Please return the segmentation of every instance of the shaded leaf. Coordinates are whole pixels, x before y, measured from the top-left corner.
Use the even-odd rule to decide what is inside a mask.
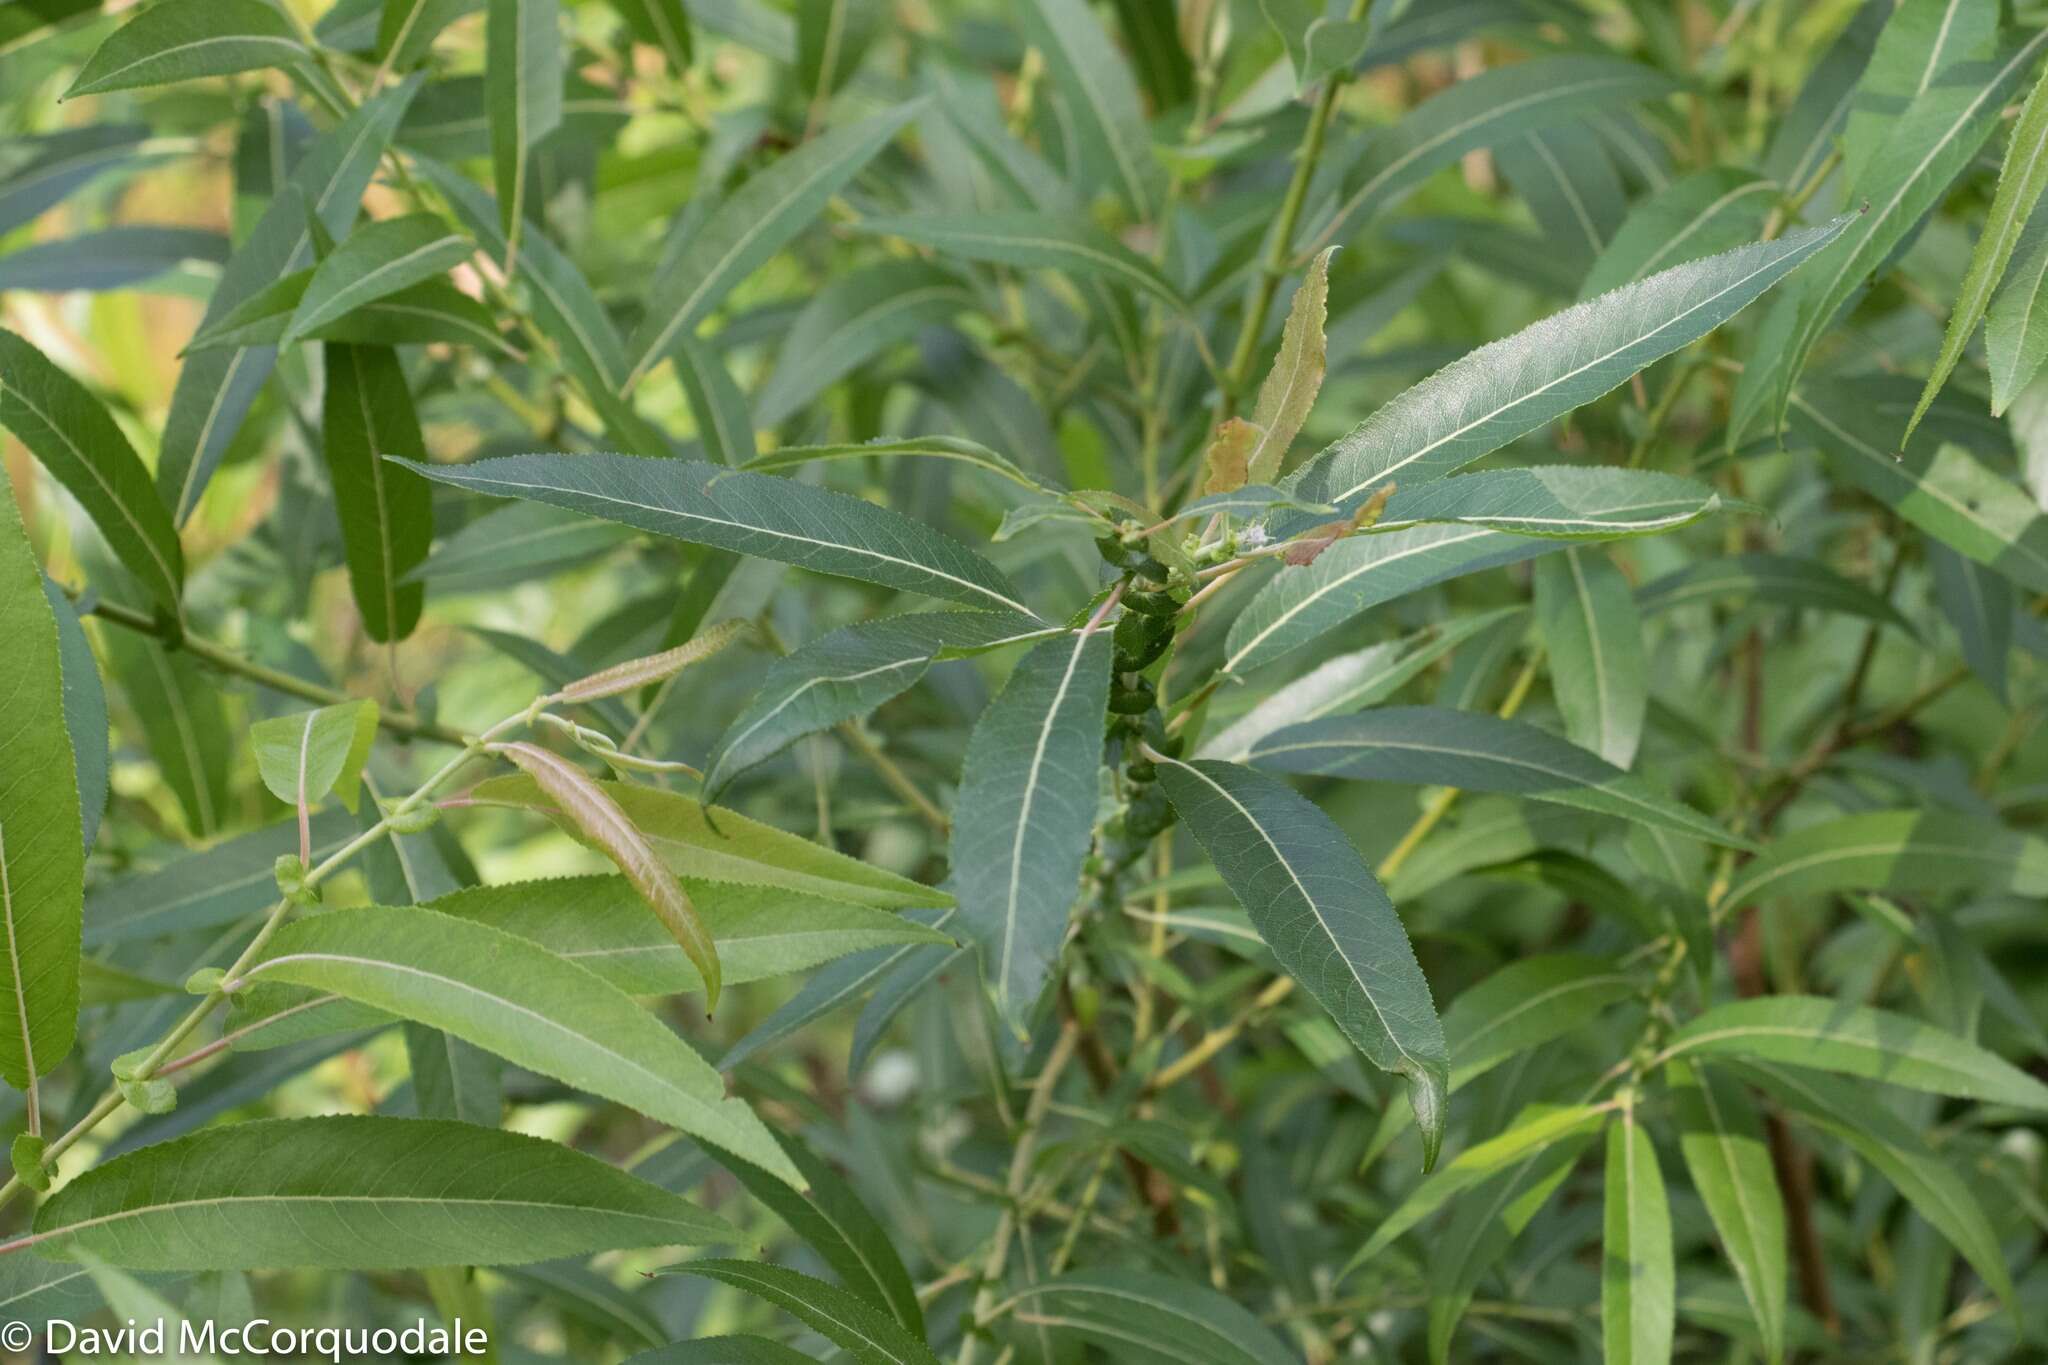
[[[715,1279],[785,1310],[852,1355],[862,1365],[938,1365],[938,1358],[921,1339],[884,1312],[843,1289],[784,1267],[733,1260],[705,1259],[664,1268],[665,1272]]]
[[[421,213],[368,224],[348,236],[315,267],[280,344],[286,344],[332,324],[358,308],[439,276],[471,256],[473,244],[435,215]]]
[[[1747,1094],[1717,1071],[1674,1061],[1664,1069],[1679,1130],[1679,1147],[1694,1188],[1705,1205],[1749,1305],[1768,1360],[1783,1359],[1786,1322],[1787,1247],[1784,1205],[1761,1123]]]
[[[1619,1120],[1609,1127],[1606,1157],[1601,1302],[1604,1360],[1621,1364],[1670,1361],[1675,1327],[1676,1288],[1670,1211],[1654,1146],[1638,1122],[1634,1105],[1623,1105]]]
[[[1554,694],[1569,739],[1621,769],[1631,767],[1640,741],[1648,703],[1647,678],[1639,613],[1627,581],[1606,555],[1573,547],[1535,565],[1535,618],[1548,654]]]
[[[952,257],[1029,269],[1057,270],[1147,293],[1176,310],[1187,307],[1178,290],[1154,265],[1093,225],[1041,214],[1014,212],[965,215],[922,214],[866,218],[858,225],[863,232],[897,237]]]

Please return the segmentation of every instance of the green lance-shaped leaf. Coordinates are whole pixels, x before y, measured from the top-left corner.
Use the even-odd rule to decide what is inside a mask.
[[[485,98],[494,176],[508,269],[517,254],[527,207],[530,154],[535,146],[561,124],[564,65],[558,0],[489,0],[486,10]]]
[[[1923,84],[1901,114],[1885,120],[1865,155],[1849,159],[1849,192],[1868,205],[1795,290],[1776,302],[1738,384],[1729,431],[1731,446],[1761,429],[1776,430],[1784,415],[1793,387],[1812,349],[1851,298],[1880,270],[1974,160],[1999,123],[2002,110],[2048,42],[2046,30],[1989,63],[1962,59]]]
[[[1718,557],[1681,568],[1648,583],[1637,591],[1638,604],[1646,615],[1738,596],[1762,605],[1848,614],[1913,633],[1910,623],[1887,600],[1818,561],[1794,556],[1754,552],[1739,555]]]
[[[2048,185],[2048,74],[2041,76],[2023,106],[2008,143],[1995,195],[1950,316],[1941,350],[1901,440],[1906,442],[1954,369],[2004,275],[2034,209]]]
[[[717,1280],[784,1310],[851,1355],[861,1365],[939,1365],[938,1358],[923,1341],[884,1310],[835,1285],[784,1267],[737,1260],[705,1259],[664,1267],[660,1273],[684,1274]]]
[[[696,967],[706,986],[706,1011],[715,1009],[721,989],[720,965],[716,946],[683,888],[656,853],[647,839],[598,783],[572,763],[549,750],[523,741],[493,747],[524,771],[582,836],[613,860]]]
[[[749,1335],[725,1335],[674,1343],[630,1357],[626,1365],[815,1365],[814,1358],[768,1338]]]
[[[628,391],[665,358],[675,337],[689,333],[743,280],[803,230],[837,192],[856,176],[924,106],[913,101],[813,139],[749,178],[686,238],[679,252],[664,260],[648,291],[645,323],[631,343],[632,366],[622,385]]]
[[[424,585],[405,577],[426,559],[433,536],[432,492],[407,461],[424,460],[424,442],[404,372],[392,347],[330,343],[325,347],[327,380],[323,409],[322,448],[332,482],[352,591],[369,637],[382,643],[404,639],[416,628],[424,603]]]
[[[1636,994],[1635,980],[1607,959],[1578,953],[1542,954],[1508,964],[1457,996],[1443,1013],[1443,1025],[1449,1048],[1451,1085],[1454,1090],[1511,1057],[1578,1029],[1611,1004]]]
[[[184,564],[176,529],[142,462],[101,402],[22,337],[0,328],[0,425],[13,432],[88,513],[122,564],[166,612],[179,613]]]
[[[1721,508],[1719,494],[1702,483],[1652,471],[1573,466],[1541,466],[1492,470],[1421,483],[1412,489],[1396,489],[1372,530],[1379,535],[1419,524],[1437,522],[1476,526],[1520,535],[1593,540],[1657,533],[1682,527]]]
[[[1501,625],[1523,609],[1510,607],[1458,617],[1408,636],[1338,655],[1272,692],[1239,719],[1204,741],[1196,756],[1241,762],[1253,742],[1283,727],[1368,706],[1380,701],[1467,639]]]
[[[677,378],[683,388],[704,453],[718,463],[737,466],[747,463],[758,452],[757,424],[749,409],[748,399],[733,380],[723,355],[692,335],[679,335],[671,344]]]
[[[1689,175],[1644,198],[1631,212],[1588,272],[1580,297],[1590,298],[1638,280],[1658,271],[1755,241],[1782,192],[1776,183],[1735,167],[1718,167]]]
[[[610,781],[597,784],[623,811],[670,869],[682,876],[784,889],[884,909],[952,905],[949,895],[724,808],[706,808],[697,798],[641,785]],[[572,835],[587,839],[525,775],[488,779],[472,791],[474,801],[532,807],[558,818]]]
[[[289,819],[181,856],[159,868],[97,885],[87,901],[85,944],[90,948],[157,938],[229,924],[273,905],[278,898],[274,870],[278,855],[299,850],[297,821]],[[314,815],[311,825],[311,844],[315,862],[332,853],[360,831],[355,822],[338,809]]]
[[[800,1187],[803,1182],[767,1129],[744,1103],[727,1097],[717,1073],[678,1036],[622,992],[593,973],[525,939],[485,925],[414,907],[365,907],[327,913],[288,925],[273,939],[266,958],[246,974],[250,983],[283,982],[328,992],[443,1030],[519,1065],[619,1103],[761,1165]]]
[[[0,661],[0,697],[8,698],[4,722],[0,722],[0,987],[0,1075],[17,1090],[29,1090],[70,1052],[76,1030],[85,856],[75,767],[67,732],[58,623],[44,594],[41,573],[20,518],[11,483],[0,470],[0,638],[8,642]]]
[[[380,60],[399,70],[411,69],[426,54],[436,36],[452,22],[481,7],[481,0],[383,0],[375,41],[375,51]]]
[[[406,576],[430,585],[437,595],[486,592],[529,581],[539,580],[597,558],[635,537],[631,528],[591,520],[573,512],[538,503],[513,503],[479,516],[439,543],[426,561]]]
[[[306,332],[303,339],[344,342],[368,346],[420,345],[438,343],[467,346],[510,356],[517,356],[499,332],[497,323],[485,308],[444,279],[429,279],[359,305]],[[284,278],[197,333],[187,345],[188,352],[227,347],[277,346],[283,344],[294,313],[312,281],[314,270],[309,268]]]
[[[332,324],[358,308],[439,276],[469,257],[474,248],[469,238],[450,228],[444,220],[433,214],[414,214],[365,225],[345,239],[316,266],[280,344],[286,344]]]
[[[108,171],[132,162],[148,162],[159,158],[144,150],[152,132],[145,123],[101,123],[63,129],[45,134],[7,139],[8,156],[0,169],[0,231],[8,232],[38,217]],[[5,11],[0,11],[0,26],[5,26]]]
[[[221,264],[229,254],[226,236],[209,230],[141,225],[127,225],[87,231],[18,248],[0,257],[0,288],[60,292],[77,290],[99,292],[146,287],[186,263]]]
[[[808,1187],[801,1193],[752,1164],[727,1155],[714,1153],[739,1181],[824,1259],[845,1288],[869,1305],[885,1310],[904,1330],[921,1339],[926,1326],[914,1286],[886,1230],[839,1172],[798,1140],[786,1136],[781,1141],[792,1162],[802,1171]]]
[[[595,875],[513,883],[458,891],[428,903],[434,911],[489,925],[545,945],[560,957],[589,969],[631,996],[691,994],[704,989],[700,973],[634,887],[621,876]],[[895,912],[780,889],[685,877],[683,887],[717,949],[722,979],[727,986],[803,971],[845,955],[898,944],[950,945],[949,937]]]
[[[1535,565],[1534,615],[1549,657],[1555,695],[1569,739],[1623,770],[1633,764],[1649,702],[1639,609],[1625,578],[1605,553],[1574,548]]]
[[[1043,1324],[1097,1343],[1115,1359],[1142,1361],[1198,1361],[1210,1365],[1294,1365],[1297,1358],[1262,1320],[1235,1301],[1204,1283],[1150,1271],[1104,1269],[1070,1274],[1028,1285],[1015,1296],[1018,1321]]]
[[[1670,1209],[1655,1148],[1639,1122],[1635,1105],[1627,1104],[1608,1131],[1605,1174],[1601,1304],[1604,1359],[1617,1365],[1666,1364],[1671,1358],[1675,1324],[1675,1275]]]
[[[1327,1011],[1350,1040],[1379,1068],[1405,1076],[1424,1143],[1424,1168],[1434,1166],[1444,1131],[1449,1056],[1432,997],[1396,910],[1341,830],[1316,807],[1277,779],[1231,763],[1161,759],[1157,765],[1164,790],[1282,965]]]
[[[557,1143],[454,1121],[357,1116],[244,1121],[126,1153],[70,1181],[38,1211],[33,1238],[40,1254],[61,1259],[91,1258],[136,1269],[192,1271],[304,1266],[372,1270],[464,1264],[510,1264],[612,1249],[734,1242],[740,1234],[724,1221],[661,1188]]]
[[[365,699],[260,721],[249,728],[261,780],[274,796],[291,806],[311,808],[332,791],[349,811],[356,810],[363,769],[376,733],[379,709],[374,701]]]
[[[1035,270],[1048,268],[1146,293],[1177,310],[1187,306],[1178,289],[1151,263],[1094,225],[1034,213],[1006,212],[979,214],[920,214],[867,218],[858,225],[865,232],[896,237],[932,249],[945,256]]]
[[[1089,178],[1117,195],[1141,221],[1150,221],[1160,205],[1165,176],[1153,150],[1153,140],[1136,85],[1117,48],[1084,0],[1033,0],[1016,8],[1015,16],[1031,44],[1040,51],[1066,106]]]
[[[78,790],[83,849],[90,855],[107,802],[111,768],[108,709],[98,664],[72,601],[46,574],[41,585],[57,625],[66,732],[69,738]]]
[[[910,966],[925,945],[905,944],[868,949],[832,963],[813,974],[794,994],[730,1049],[719,1061],[721,1071],[731,1072],[761,1050],[795,1034],[814,1021],[875,990]],[[908,910],[902,918],[940,930],[951,924],[955,910]]]
[[[1605,1122],[1613,1104],[1592,1105],[1532,1104],[1521,1110],[1500,1134],[1463,1150],[1443,1168],[1428,1176],[1380,1223],[1339,1274],[1340,1281],[1358,1267],[1368,1263],[1399,1238],[1461,1193],[1506,1172],[1528,1169],[1556,1146],[1588,1139]]]
[[[1343,155],[1342,198],[1308,238],[1309,249],[1350,240],[1372,217],[1391,208],[1430,176],[1460,160],[1467,152],[1512,141],[1539,129],[1577,122],[1593,111],[1668,95],[1674,87],[1669,76],[1641,64],[1604,56],[1575,54],[1543,57],[1489,70],[1455,83],[1388,126],[1363,133]]]
[[[1013,460],[977,442],[963,438],[947,436],[886,437],[863,443],[786,447],[748,459],[743,467],[759,471],[780,471],[818,462],[894,456],[937,459],[964,464],[999,476],[1037,493],[1048,489],[1046,482],[1022,469]]]
[[[912,686],[941,654],[968,654],[1046,635],[1052,630],[1034,619],[1013,613],[951,611],[914,614],[840,628],[804,645],[774,664],[755,688],[747,704],[722,735],[705,766],[703,789],[707,801],[714,800],[737,773],[776,754],[801,737],[865,714]]]
[[[1791,397],[1790,426],[1824,454],[1832,470],[1895,510],[1905,520],[1957,551],[2033,591],[2048,591],[2048,518],[2026,490],[1981,462],[1960,445],[1938,439],[1934,430],[1920,431],[1901,453],[1891,439],[1882,410],[1871,400],[1894,386],[1838,386],[1813,384]]]
[[[1972,1042],[1907,1016],[1820,997],[1778,996],[1723,1003],[1694,1018],[1672,1035],[1660,1057],[1729,1057],[1813,1068],[1959,1098],[1970,1098],[2037,1111],[2048,1111],[2048,1086]]]
[[[1569,543],[1558,538],[1522,536],[1475,526],[1431,524],[1380,534],[1355,536],[1332,545],[1307,566],[1282,568],[1231,622],[1223,671],[1239,676],[1282,657],[1375,606],[1436,583],[1550,553]]]
[[[1721,899],[1723,906],[1741,906],[1764,900],[1823,897],[1851,890],[1905,893],[1975,892],[2033,897],[2048,894],[2048,841],[2015,831],[1986,818],[1941,810],[1902,810],[1859,814],[1811,825],[1778,838],[1741,870]]]
[[[674,538],[975,605],[1031,614],[1002,573],[975,552],[917,521],[859,499],[783,479],[695,461],[657,461],[607,454],[535,454],[504,457],[460,466],[409,465],[432,479],[485,494],[544,502]]]
[[[1965,661],[2002,705],[2008,700],[2007,669],[2012,643],[2016,590],[2007,579],[1937,543],[1925,547],[1940,612],[1957,632]]]
[[[797,413],[829,387],[870,360],[916,338],[927,327],[942,324],[976,305],[975,295],[955,274],[923,261],[883,261],[829,282],[799,313],[783,339],[774,370],[762,386],[755,402],[759,425],[772,429]]]
[[[2000,1239],[1956,1163],[1931,1150],[1921,1135],[1881,1104],[1872,1104],[1856,1085],[1801,1069],[1744,1061],[1733,1068],[1790,1111],[1844,1142],[1878,1169],[1932,1226],[1948,1239],[2008,1306],[2013,1302],[2013,1285]]]
[[[1487,714],[1432,706],[1380,707],[1352,715],[1330,717],[1278,730],[1249,747],[1247,762],[1269,770],[1498,792],[1587,809],[1729,847],[1748,846],[1708,817],[1656,793],[1647,784],[1570,741],[1532,725]]]
[[[694,53],[692,30],[688,9],[680,0],[612,0],[612,6],[621,15],[635,40],[660,51],[674,74],[680,76],[687,71]]]
[[[163,780],[176,797],[190,835],[203,839],[220,831],[228,819],[235,755],[224,702],[212,676],[185,651],[168,650],[152,637],[111,628],[100,635],[113,679],[139,724]]]
[[[1112,648],[1107,630],[1042,641],[1027,652],[973,729],[953,810],[950,862],[962,929],[984,948],[984,972],[1003,1015],[1022,1034],[1064,942],[1095,820]]]
[[[274,195],[260,220],[231,256],[207,304],[201,327],[214,323],[280,279],[312,263],[312,239],[307,210],[331,236],[344,233],[360,212],[360,200],[420,82],[414,77],[377,96],[312,144],[294,167],[286,190]],[[215,349],[187,356],[174,388],[157,469],[157,486],[178,525],[186,521],[275,363],[274,350],[260,346]]]
[[[2026,389],[2048,358],[2048,307],[2041,306],[2048,291],[2048,213],[2039,209],[2031,216],[2018,243],[2004,283],[1986,312],[1984,335],[1985,352],[1992,383],[1992,415],[2002,417],[2020,393]]]
[[[1783,1358],[1786,1323],[1787,1244],[1784,1205],[1761,1122],[1746,1092],[1717,1069],[1698,1068],[1674,1060],[1664,1070],[1678,1127],[1680,1151],[1696,1192],[1704,1203],[1750,1307],[1768,1360]]]
[[[1289,450],[1312,409],[1327,369],[1326,319],[1330,262],[1337,248],[1331,246],[1316,254],[1294,295],[1282,333],[1280,348],[1258,394],[1250,421],[1255,433],[1245,454],[1246,480],[1254,484],[1268,484],[1278,475]]]
[[[163,0],[144,9],[104,40],[82,67],[65,98],[230,74],[302,62],[310,56],[290,21],[277,9],[261,0]]]
[[[1303,468],[1292,487],[1297,494],[1350,509],[1387,481],[1411,487],[1442,476],[1612,390],[1653,362],[1706,335],[1840,236],[1851,220],[1844,219],[1678,266],[1589,300],[1470,353],[1392,400]]]

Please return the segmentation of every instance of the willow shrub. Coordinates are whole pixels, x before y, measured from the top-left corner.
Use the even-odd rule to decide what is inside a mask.
[[[0,515],[0,1069],[12,1146],[0,1303],[22,1320],[481,1325],[498,1359],[909,1362],[2007,1360],[2048,1339],[2043,943],[2048,457],[2048,100],[2041,12],[1987,0],[1019,0],[591,0],[20,0],[0,8],[0,422],[11,435]]]

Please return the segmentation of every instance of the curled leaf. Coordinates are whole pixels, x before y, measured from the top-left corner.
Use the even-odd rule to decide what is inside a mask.
[[[618,695],[649,684],[660,682],[721,651],[745,631],[746,622],[728,619],[675,648],[615,665],[568,684],[554,694],[554,699],[565,703],[581,703]]]

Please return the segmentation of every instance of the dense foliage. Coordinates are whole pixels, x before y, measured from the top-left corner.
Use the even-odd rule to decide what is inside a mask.
[[[494,1358],[692,1362],[1976,1361],[2028,1358],[2048,1341],[2048,921],[2048,669],[2048,207],[2048,26],[2011,0],[208,0],[0,3],[0,1069],[14,1174],[1,1191],[0,1316],[28,1321],[483,1327]]]

